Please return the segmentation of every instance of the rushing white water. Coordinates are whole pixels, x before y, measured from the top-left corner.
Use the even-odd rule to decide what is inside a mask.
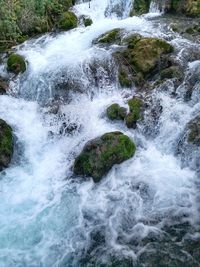
[[[80,27],[57,36],[44,36],[36,40],[29,41],[18,48],[18,52],[25,56],[29,63],[28,72],[11,84],[11,96],[1,96],[0,117],[12,125],[16,137],[17,151],[10,168],[4,171],[0,175],[0,267],[66,267],[101,266],[112,266],[107,263],[114,258],[130,257],[135,262],[145,250],[145,240],[152,238],[156,242],[171,238],[165,233],[170,225],[177,224],[183,225],[189,223],[194,227],[191,234],[195,233],[195,227],[199,225],[199,213],[196,200],[197,194],[195,173],[188,168],[182,168],[180,161],[176,158],[174,149],[179,136],[197,108],[198,104],[191,106],[183,101],[171,98],[170,92],[158,92],[155,97],[162,103],[163,111],[158,124],[159,131],[155,139],[142,133],[142,126],[135,130],[129,130],[121,123],[112,123],[106,119],[105,110],[108,105],[116,102],[127,107],[127,95],[134,95],[134,90],[121,90],[118,86],[115,73],[109,74],[104,65],[112,67],[111,51],[92,45],[92,41],[108,30],[115,28],[123,28],[128,31],[137,32],[146,36],[164,36],[162,32],[154,28],[153,23],[141,17],[125,18],[130,8],[130,4],[128,0],[122,19],[112,15],[112,7],[120,1],[92,0],[90,8],[87,2],[73,7],[77,14],[90,15],[94,21],[93,25],[87,28]],[[107,176],[97,185],[90,179],[82,181],[73,175],[72,168],[74,158],[81,150],[86,141],[113,130],[121,130],[137,143],[137,152],[135,157],[118,166],[114,166]],[[59,104],[57,114],[48,111],[55,107],[53,88],[56,82],[62,80],[64,72],[64,82],[74,78],[70,93],[63,91],[63,98],[66,93],[68,102]],[[102,76],[95,85],[87,68],[93,63],[97,64],[97,75]],[[62,132],[63,123],[68,126],[76,123],[76,128],[73,134]],[[53,102],[53,108],[46,105]]]

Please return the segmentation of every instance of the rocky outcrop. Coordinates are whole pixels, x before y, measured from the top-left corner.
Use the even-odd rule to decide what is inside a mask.
[[[135,0],[133,4],[133,8],[130,13],[130,16],[139,15],[146,13],[150,12],[149,11],[151,0]]]
[[[7,167],[11,161],[13,153],[13,141],[12,130],[11,128],[4,120],[0,119],[0,171]]]
[[[173,47],[168,43],[164,40],[156,38],[149,38],[140,36],[136,34],[132,36],[127,39],[127,48],[122,52],[120,51],[113,54],[119,66],[119,83],[124,87],[130,87],[134,84],[139,85],[143,83],[145,79],[152,76],[156,71],[160,71],[164,67],[166,67],[165,61],[169,60],[165,56],[173,51]]]
[[[104,175],[116,164],[119,164],[126,160],[130,158],[134,155],[136,148],[134,144],[129,137],[120,132],[111,132],[105,134],[102,136],[88,142],[83,149],[81,153],[76,159],[74,165],[74,173],[78,175],[87,176],[93,178],[94,182],[99,182]]]
[[[26,62],[23,56],[16,54],[11,54],[8,59],[7,62],[7,70],[16,74],[22,73],[26,71]]]

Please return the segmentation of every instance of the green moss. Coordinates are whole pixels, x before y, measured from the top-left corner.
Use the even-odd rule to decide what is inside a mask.
[[[7,62],[7,70],[12,72],[16,74],[19,74],[21,71],[22,73],[26,71],[26,64],[25,60],[21,55],[15,54],[11,54],[8,59]]]
[[[120,36],[120,31],[122,30],[117,28],[107,32],[98,38],[98,42],[100,43],[104,43],[108,44],[115,43],[115,42],[120,40],[121,39]]]
[[[141,117],[141,110],[143,105],[143,101],[140,99],[135,97],[135,98],[130,99],[128,102],[129,108],[131,113],[133,114],[136,121],[140,119],[141,119],[142,115]]]
[[[84,26],[87,27],[92,25],[93,23],[92,19],[88,18],[85,18],[84,21]]]
[[[13,152],[13,141],[12,130],[10,126],[6,124],[6,122],[0,119],[0,170],[5,167],[7,167],[11,160],[11,159]]]
[[[130,158],[134,155],[136,148],[134,144],[129,137],[120,132],[111,132],[104,135],[89,142],[84,148],[81,154],[76,158],[74,166],[74,172],[79,175],[89,176],[93,177],[94,182],[99,182],[103,175],[104,175],[111,169],[114,164],[119,164],[124,161]]]
[[[126,114],[126,108],[120,107],[119,104],[115,103],[116,104],[113,104],[107,108],[107,117],[111,120],[123,120],[125,118]]]
[[[161,80],[167,79],[171,79],[176,78],[179,80],[182,79],[183,75],[183,74],[179,67],[177,66],[172,66],[168,68],[161,71],[160,76],[161,76]]]
[[[130,11],[130,16],[139,15],[146,13],[150,12],[149,11],[151,0],[135,0],[133,4],[133,8],[131,12]]]
[[[132,86],[132,82],[130,78],[128,77],[127,73],[123,70],[122,69],[119,73],[118,80],[119,78],[119,82],[122,87],[130,87]]]
[[[59,21],[58,27],[63,30],[69,30],[74,28],[77,27],[78,21],[78,20],[76,16],[73,12],[67,11],[65,12],[61,15],[61,17]]]

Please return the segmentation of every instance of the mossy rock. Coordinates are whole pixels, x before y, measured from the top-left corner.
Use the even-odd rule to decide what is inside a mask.
[[[155,38],[142,38],[139,40],[135,41],[135,38],[134,40],[135,46],[130,40],[131,48],[129,47],[125,52],[125,57],[127,58],[131,65],[133,65],[136,71],[139,71],[144,74],[148,73],[154,69],[159,61],[161,56],[165,54],[171,53],[173,51],[173,47],[168,43],[165,41],[161,39]]]
[[[111,30],[100,36],[95,42],[95,43],[108,44],[120,43],[121,41],[121,37],[120,35],[121,29],[117,28],[112,30]]]
[[[0,119],[0,171],[5,168],[10,164],[12,158],[13,152],[13,139],[12,130],[11,128],[4,120]]]
[[[136,148],[135,145],[129,137],[120,132],[110,132],[87,143],[84,148],[80,155],[76,159],[74,165],[74,174],[90,177],[92,177],[95,183],[100,181],[103,176],[116,164],[119,164],[126,160],[131,158],[135,153]]]
[[[195,145],[200,146],[200,116],[197,116],[197,117],[190,121],[187,126],[188,130],[188,136],[187,141],[192,144]]]
[[[84,21],[84,26],[87,27],[92,25],[93,23],[92,19],[90,18],[84,18],[83,23]]]
[[[139,15],[141,15],[149,12],[149,11],[151,0],[135,0],[133,4],[133,8],[130,13],[130,16]]]
[[[24,57],[20,55],[16,54],[11,54],[8,59],[7,62],[7,70],[16,74],[22,73],[26,71],[26,63]]]
[[[142,119],[142,111],[144,104],[142,100],[140,98],[134,97],[128,101],[129,109],[130,112],[128,114],[125,118],[125,122],[127,127],[129,128],[133,128],[135,129],[137,125],[137,121],[141,119]]]
[[[172,79],[177,78],[175,79],[181,80],[183,77],[183,73],[181,69],[179,68],[181,67],[176,66],[172,66],[170,67],[165,69],[161,71],[160,76],[161,76],[161,80],[168,79]]]
[[[107,117],[111,120],[124,120],[124,119],[126,116],[127,111],[126,108],[122,107],[120,107],[120,105],[116,103],[114,104],[113,104],[107,108]]]
[[[119,72],[118,78],[119,80],[120,85],[123,87],[125,87],[130,88],[132,85],[132,81],[127,72],[121,68]]]
[[[60,18],[58,25],[59,29],[65,30],[69,30],[77,27],[78,23],[78,21],[77,17],[73,12],[67,11],[63,13]]]

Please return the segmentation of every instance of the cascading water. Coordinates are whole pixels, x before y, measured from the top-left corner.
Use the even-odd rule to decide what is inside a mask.
[[[163,107],[156,130],[151,124],[151,112],[146,113],[146,126],[142,121],[137,130],[129,130],[121,123],[110,123],[104,113],[107,106],[115,102],[127,107],[127,96],[134,94],[135,90],[122,90],[118,84],[115,66],[111,56],[114,46],[109,49],[93,45],[92,41],[105,32],[114,28],[123,28],[128,32],[139,33],[145,36],[170,37],[180,60],[184,57],[183,47],[188,50],[193,44],[170,32],[164,31],[162,27],[157,28],[153,21],[140,17],[125,18],[130,9],[130,1],[92,0],[89,7],[88,3],[80,3],[73,8],[78,15],[90,15],[93,20],[92,26],[86,28],[82,27],[54,36],[48,35],[29,41],[15,49],[26,57],[29,63],[28,71],[10,83],[10,95],[1,96],[0,117],[13,126],[17,149],[11,166],[0,174],[0,267],[41,267],[138,266],[156,266],[157,261],[170,255],[167,266],[200,266],[198,261],[199,227],[199,183],[195,171],[186,167],[182,168],[180,159],[176,155],[177,143],[188,121],[200,111],[199,103],[184,102],[182,97],[172,98],[173,84],[167,85],[168,90],[156,89],[154,93],[154,105],[158,101]],[[82,181],[72,174],[72,165],[75,157],[81,150],[86,142],[102,134],[114,130],[120,130],[135,140],[137,147],[136,156],[120,165],[115,166],[99,184],[94,184],[90,179]],[[120,20],[116,15],[115,6],[121,3],[127,3]],[[185,84],[181,84],[178,91],[184,91]],[[75,125],[72,132],[65,129]],[[7,75],[2,66],[1,73]],[[196,251],[193,256],[191,246]],[[92,69],[95,63],[95,73]]]

